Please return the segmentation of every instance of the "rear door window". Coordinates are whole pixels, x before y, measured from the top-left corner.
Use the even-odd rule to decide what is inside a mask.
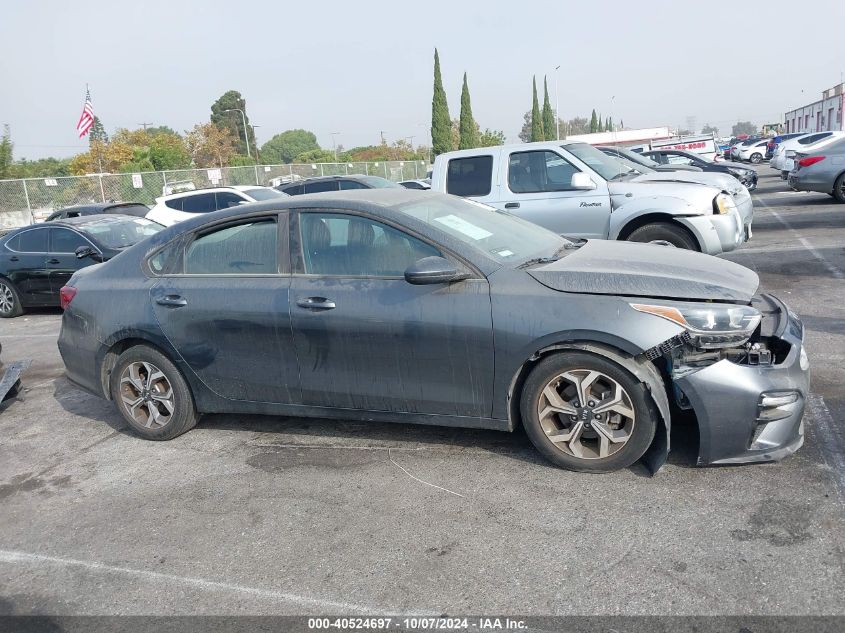
[[[187,249],[185,256],[185,273],[207,275],[231,275],[274,274],[278,273],[278,232],[275,217],[265,219],[253,220],[223,227],[198,236]]]
[[[370,188],[364,184],[357,181],[347,180],[339,180],[340,190],[365,189]]]
[[[448,161],[446,189],[448,193],[460,196],[475,196],[479,197],[489,195],[491,191],[493,160],[493,155],[485,155],[462,158],[456,158]]]
[[[181,211],[191,213],[206,213],[216,210],[215,193],[211,192],[184,197]]]
[[[320,181],[308,183],[305,184],[305,193],[315,193],[333,191],[338,191],[338,181],[334,180],[329,180],[327,181]]]
[[[216,192],[216,209],[219,210],[237,206],[241,203],[246,201],[243,197],[233,192]]]
[[[579,171],[570,163],[553,151],[540,150],[542,151],[517,152],[510,155],[508,171],[508,187],[514,193],[531,193],[565,191],[570,190],[572,175]]]
[[[27,253],[46,253],[48,249],[48,234],[46,227],[29,230],[19,234],[16,251]]]

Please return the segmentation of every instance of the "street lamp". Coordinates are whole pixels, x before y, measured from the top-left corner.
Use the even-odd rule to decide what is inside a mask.
[[[336,162],[338,161],[337,150],[335,139],[335,135],[336,136],[340,134],[340,132],[331,132],[330,134],[332,138],[333,150],[335,161]]]
[[[555,99],[556,103],[555,108],[556,130],[556,139],[560,141],[560,128],[559,105],[558,78],[558,71],[561,65],[555,66]]]
[[[223,112],[234,112],[232,111],[240,112],[242,116],[243,126],[248,157],[251,158],[251,154],[247,128],[245,114],[242,109],[234,108],[236,109],[227,109]]]

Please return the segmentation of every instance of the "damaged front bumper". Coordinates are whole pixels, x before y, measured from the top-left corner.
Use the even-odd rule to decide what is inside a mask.
[[[688,358],[677,354],[671,371],[675,390],[676,404],[682,409],[693,410],[698,423],[700,443],[697,464],[702,465],[776,461],[793,453],[803,444],[804,430],[802,419],[809,388],[809,362],[803,347],[803,326],[799,318],[777,299],[768,295],[755,298],[755,305],[764,314],[760,328],[751,341],[751,345],[741,350],[730,350],[724,353],[726,357],[709,364],[703,361],[701,367],[687,364]]]

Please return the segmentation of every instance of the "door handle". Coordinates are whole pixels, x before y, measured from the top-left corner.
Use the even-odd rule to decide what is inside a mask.
[[[49,264],[59,264],[60,262],[60,260],[55,258],[52,258],[46,261]]]
[[[16,256],[12,256],[11,258],[10,256],[10,261],[15,262],[19,261],[19,258]]]
[[[299,307],[314,310],[327,310],[334,309],[337,305],[332,301],[323,297],[310,297],[301,299],[296,302]]]
[[[156,303],[163,306],[172,307],[182,307],[187,305],[187,300],[182,297],[178,295],[168,295],[156,299]]]
[[[505,209],[515,209],[520,207],[520,203],[516,202],[505,203]]]

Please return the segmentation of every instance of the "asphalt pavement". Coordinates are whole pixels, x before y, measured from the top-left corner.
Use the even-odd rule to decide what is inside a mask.
[[[690,463],[696,439],[691,429],[677,429],[671,461],[653,478],[640,466],[607,475],[577,474],[552,467],[537,454],[523,433],[233,415],[207,415],[196,429],[170,442],[152,443],[133,437],[111,404],[78,390],[65,379],[56,343],[61,314],[51,309],[0,322],[3,361],[32,358],[20,397],[0,407],[0,613],[91,614],[374,614],[378,613],[661,614],[845,614],[845,467],[842,422],[845,411],[845,208],[826,195],[789,192],[775,171],[762,164],[752,241],[725,257],[758,271],[764,289],[782,297],[804,320],[813,374],[805,447],[779,464],[699,468]]]

